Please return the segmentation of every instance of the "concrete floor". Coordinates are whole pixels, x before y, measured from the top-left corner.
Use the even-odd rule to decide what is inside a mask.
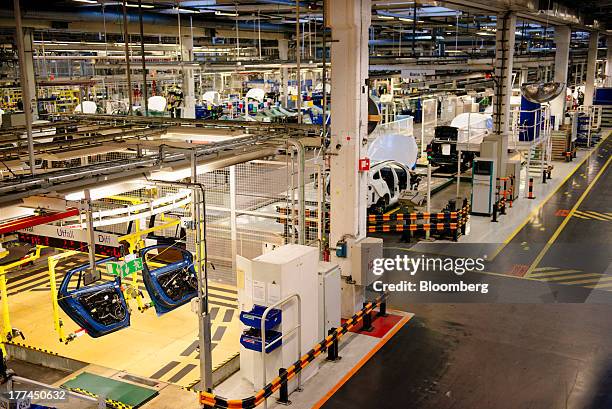
[[[459,243],[422,243],[416,246],[395,243],[385,248],[386,257],[408,254],[414,257],[422,252],[466,257],[487,252],[495,254],[485,273],[466,274],[460,279],[470,283],[487,283],[492,290],[487,294],[441,293],[392,293],[389,302],[391,306],[415,312],[415,318],[394,337],[322,407],[331,409],[354,407],[441,409],[519,408],[542,409],[610,409],[612,405],[612,280],[609,267],[611,260],[609,194],[612,184],[609,167],[612,139],[608,138],[591,153],[584,151],[579,154],[581,161],[557,166],[552,183],[536,186],[536,201],[521,200],[495,225],[487,218],[472,218],[472,234],[462,238]],[[435,272],[426,277],[431,281],[458,282],[457,278]],[[404,272],[394,271],[386,276],[388,283],[409,278]]]

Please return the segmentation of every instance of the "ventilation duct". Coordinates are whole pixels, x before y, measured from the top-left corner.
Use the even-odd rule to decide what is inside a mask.
[[[555,82],[537,82],[533,83],[526,83],[521,86],[521,94],[529,101],[535,103],[542,103],[550,101],[560,95],[565,88],[565,83]]]

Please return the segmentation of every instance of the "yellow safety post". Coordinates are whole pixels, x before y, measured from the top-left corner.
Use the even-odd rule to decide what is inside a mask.
[[[39,259],[41,251],[46,246],[36,246],[36,252],[12,263],[6,265],[0,266],[0,294],[2,305],[2,322],[1,347],[3,352],[6,353],[4,343],[11,341],[14,336],[19,334],[23,337],[20,331],[13,329],[10,320],[10,316],[8,298],[7,281],[6,274],[11,269]]]
[[[61,259],[63,259],[79,253],[78,251],[69,251],[48,257],[48,266],[50,281],[50,288],[52,303],[54,325],[55,329],[59,336],[60,342],[65,342],[66,340],[63,329],[63,323],[59,314],[59,309],[56,278],[55,268]]]

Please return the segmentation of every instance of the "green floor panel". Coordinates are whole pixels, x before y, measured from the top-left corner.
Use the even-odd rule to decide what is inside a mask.
[[[73,378],[61,386],[68,389],[79,389],[84,390],[99,396],[104,396],[105,398],[120,402],[133,407],[137,407],[145,403],[154,397],[158,395],[158,391],[148,388],[143,387],[85,372],[84,372]]]

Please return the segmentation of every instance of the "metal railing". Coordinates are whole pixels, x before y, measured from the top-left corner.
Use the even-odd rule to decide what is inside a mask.
[[[281,307],[294,299],[297,299],[297,311],[298,323],[296,326],[285,332],[279,337],[270,343],[270,347],[277,343],[282,341],[286,337],[292,334],[297,330],[298,335],[297,338],[297,359],[299,360],[302,352],[301,348],[301,317],[302,319],[301,310],[301,298],[298,293],[294,293],[272,305],[267,308],[262,315],[260,328],[262,341],[262,389],[266,387],[267,370],[266,365],[266,359],[268,346],[266,344],[266,336],[265,325],[268,314],[275,308]],[[301,385],[301,376],[298,372],[297,383],[297,388],[299,389]],[[267,399],[264,402],[264,408],[267,408]]]

